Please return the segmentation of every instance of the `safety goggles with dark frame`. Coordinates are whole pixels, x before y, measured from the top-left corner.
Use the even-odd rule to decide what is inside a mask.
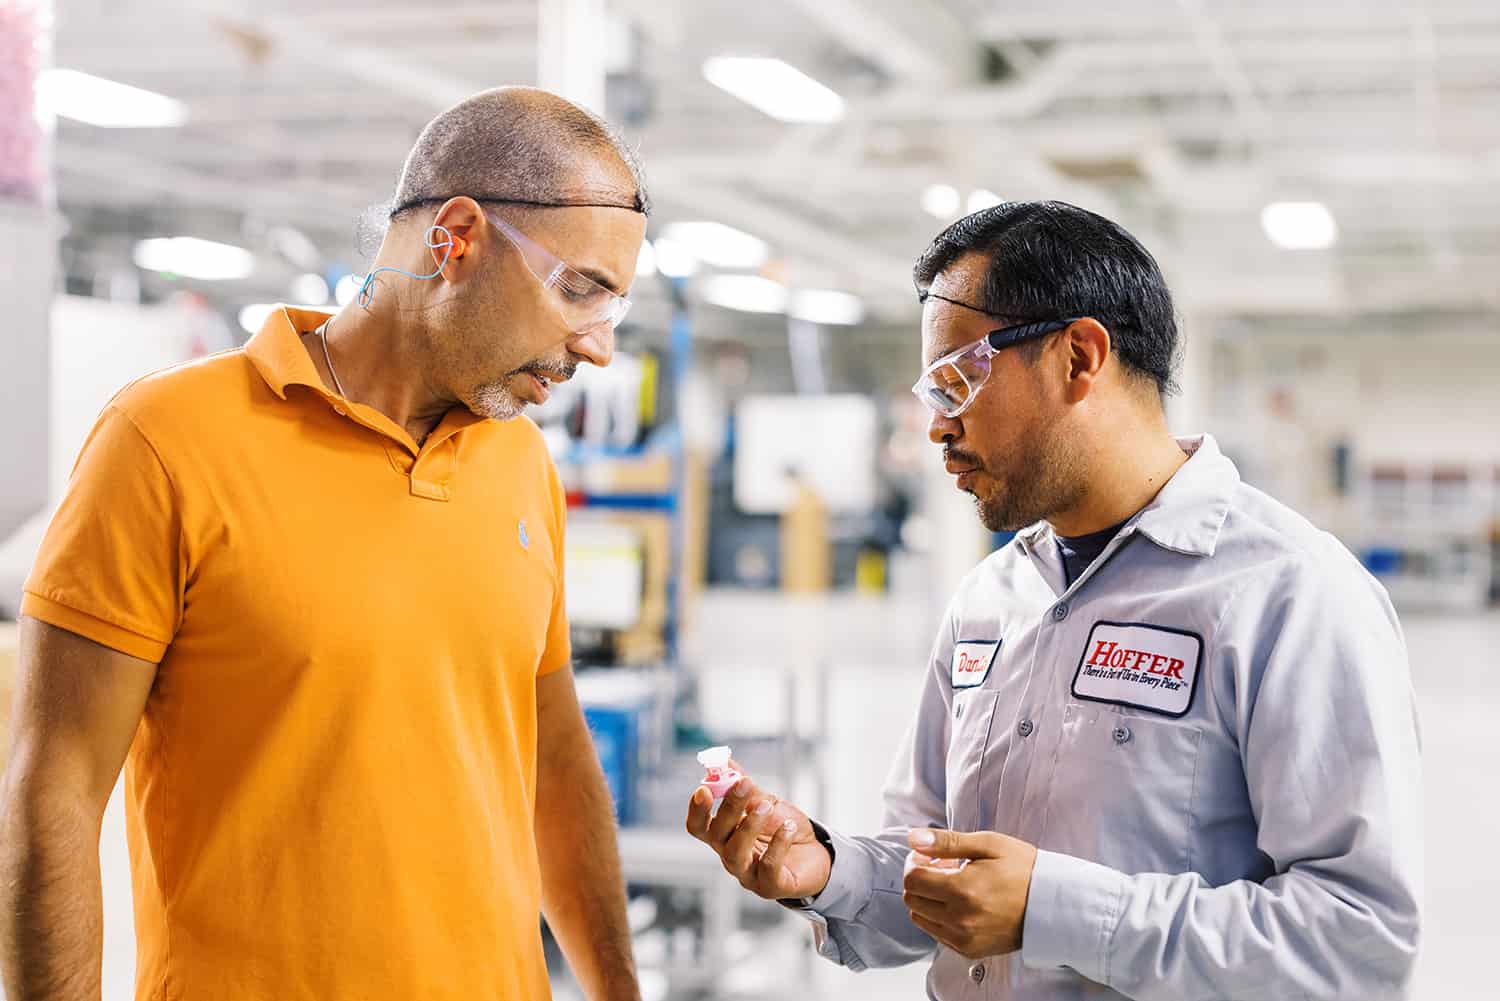
[[[1026,322],[992,330],[981,339],[947,354],[931,363],[912,387],[913,394],[924,404],[938,414],[947,418],[954,418],[966,411],[990,376],[992,357],[1006,348],[1061,330],[1076,322],[1076,318]],[[967,304],[925,291],[918,294],[922,303],[933,297],[987,315],[994,315]]]

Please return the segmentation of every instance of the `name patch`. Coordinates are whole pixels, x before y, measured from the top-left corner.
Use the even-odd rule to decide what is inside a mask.
[[[1000,646],[1000,641],[960,641],[955,644],[951,665],[951,677],[952,687],[956,689],[977,687],[985,681]]]

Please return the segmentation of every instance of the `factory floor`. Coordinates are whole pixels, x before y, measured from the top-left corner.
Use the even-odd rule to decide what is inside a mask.
[[[895,738],[908,722],[937,614],[926,598],[915,597],[881,600],[846,598],[790,604],[776,595],[709,593],[698,609],[685,651],[701,668],[705,726],[738,733],[775,732],[790,713],[805,733],[827,730],[820,770],[825,791],[820,804],[814,775],[804,774],[795,788],[829,824],[850,832],[872,830],[879,821],[879,793]],[[1423,723],[1427,788],[1427,911],[1416,1001],[1487,1001],[1496,995],[1486,959],[1500,941],[1500,868],[1490,851],[1500,842],[1500,745],[1494,721],[1500,709],[1500,671],[1494,670],[1494,651],[1500,650],[1500,616],[1429,616],[1412,613],[1403,616]],[[767,937],[739,936],[732,952],[745,958],[724,972],[711,996],[729,998],[791,997],[851,1001],[915,1001],[925,996],[921,966],[854,975],[807,954],[805,933],[792,917],[781,933]],[[133,962],[126,856],[117,790],[101,847],[106,899],[105,1001],[130,999]],[[826,679],[827,713],[818,712],[818,672]],[[682,834],[684,853],[708,851]],[[558,984],[558,1001],[576,997],[565,983]],[[659,998],[668,985],[653,981],[647,991]]]

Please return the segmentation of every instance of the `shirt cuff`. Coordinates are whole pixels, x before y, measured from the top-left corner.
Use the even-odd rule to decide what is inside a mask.
[[[1106,866],[1062,854],[1039,850],[1032,875],[1023,928],[1021,957],[1024,965],[1034,969],[1070,968],[1087,979],[1108,985],[1109,947],[1128,889],[1130,877]]]
[[[165,655],[169,643],[144,635],[84,611],[28,590],[23,595],[20,614],[72,633],[121,653],[155,664],[160,662]]]
[[[869,855],[859,843],[832,830],[827,832],[834,846],[834,858],[828,883],[807,909],[824,917],[851,922],[867,904],[871,896],[874,880],[873,866]]]

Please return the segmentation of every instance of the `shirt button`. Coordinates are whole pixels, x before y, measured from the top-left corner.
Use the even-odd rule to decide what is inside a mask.
[[[1117,725],[1113,730],[1112,735],[1115,742],[1122,745],[1130,740],[1132,735],[1130,729],[1123,725]]]
[[[974,983],[980,984],[984,981],[986,974],[986,970],[982,963],[976,963],[969,969],[969,974]]]
[[[957,703],[954,708],[954,715],[956,719],[962,716],[963,703]]]
[[[1069,610],[1069,605],[1065,602],[1055,606],[1052,611],[1052,617],[1055,622],[1061,622],[1068,616]]]
[[[1018,733],[1023,739],[1031,736],[1035,728],[1033,721],[1029,719],[1023,719],[1018,726]]]

